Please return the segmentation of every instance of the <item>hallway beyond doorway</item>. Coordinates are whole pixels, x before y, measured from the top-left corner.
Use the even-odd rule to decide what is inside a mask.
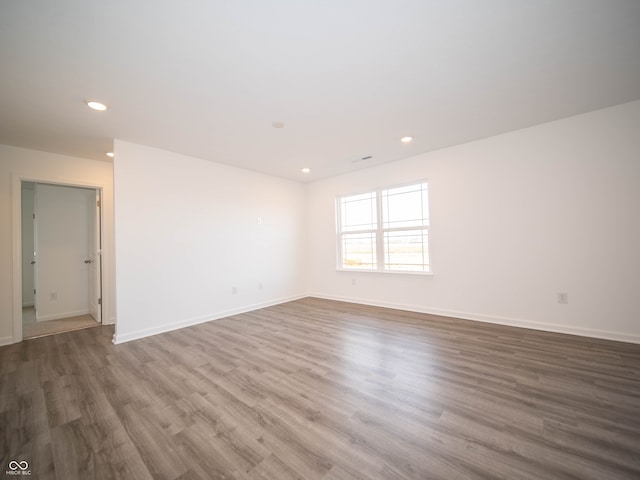
[[[23,324],[23,338],[27,339],[39,337],[97,326],[101,325],[88,314],[55,320],[51,320],[42,322],[36,322],[35,311],[33,307],[24,307],[22,312]]]

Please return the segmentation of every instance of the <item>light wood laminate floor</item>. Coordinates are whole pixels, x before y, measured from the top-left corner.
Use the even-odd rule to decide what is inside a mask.
[[[36,317],[34,307],[23,307],[23,338],[28,339],[70,331],[93,327],[100,325],[90,314],[40,322],[36,322]]]
[[[111,343],[113,327],[99,327],[35,339],[0,348],[0,448],[3,476],[10,461],[28,462],[33,479],[250,479],[254,480],[453,479],[557,479],[604,480],[640,478],[640,346],[308,298],[116,346]]]

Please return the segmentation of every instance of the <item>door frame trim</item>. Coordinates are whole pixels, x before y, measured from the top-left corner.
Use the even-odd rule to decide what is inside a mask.
[[[88,182],[83,180],[45,176],[27,175],[12,173],[12,242],[13,264],[12,286],[13,292],[13,344],[23,341],[22,316],[22,239],[21,210],[22,206],[21,191],[21,182],[29,182],[63,186],[87,188],[99,190],[102,202],[104,202],[104,192],[107,187],[106,184]],[[110,276],[109,266],[111,262],[110,251],[106,248],[104,222],[104,209],[100,217],[102,252],[101,282],[102,286],[102,324],[106,325],[105,319],[111,319],[111,292],[107,280]]]

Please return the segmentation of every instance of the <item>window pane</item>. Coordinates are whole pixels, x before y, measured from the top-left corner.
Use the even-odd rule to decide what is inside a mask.
[[[425,228],[424,230],[417,230],[385,232],[384,236],[385,252],[385,270],[419,271],[424,272],[429,272],[428,243],[428,232]]]
[[[394,228],[423,226],[428,225],[428,206],[427,183],[382,190],[383,216],[383,228]]]
[[[341,215],[341,231],[371,230],[376,228],[377,223],[376,202],[376,196],[374,191],[370,193],[345,197],[340,199]]]
[[[343,267],[347,268],[372,270],[377,268],[376,263],[376,235],[374,231],[370,233],[346,234],[342,236]]]

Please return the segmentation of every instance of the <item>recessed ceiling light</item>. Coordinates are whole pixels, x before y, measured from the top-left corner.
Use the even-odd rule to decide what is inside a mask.
[[[413,139],[413,137],[411,136],[405,136],[400,139],[400,141],[403,143],[410,143]]]
[[[310,173],[311,169],[307,167],[303,168],[301,170],[302,173]]]
[[[105,111],[110,107],[106,104],[98,101],[92,100],[84,100],[87,105],[87,106],[95,110],[100,111]]]
[[[114,153],[112,152],[107,152],[106,155],[111,158],[115,157],[114,156]]]

